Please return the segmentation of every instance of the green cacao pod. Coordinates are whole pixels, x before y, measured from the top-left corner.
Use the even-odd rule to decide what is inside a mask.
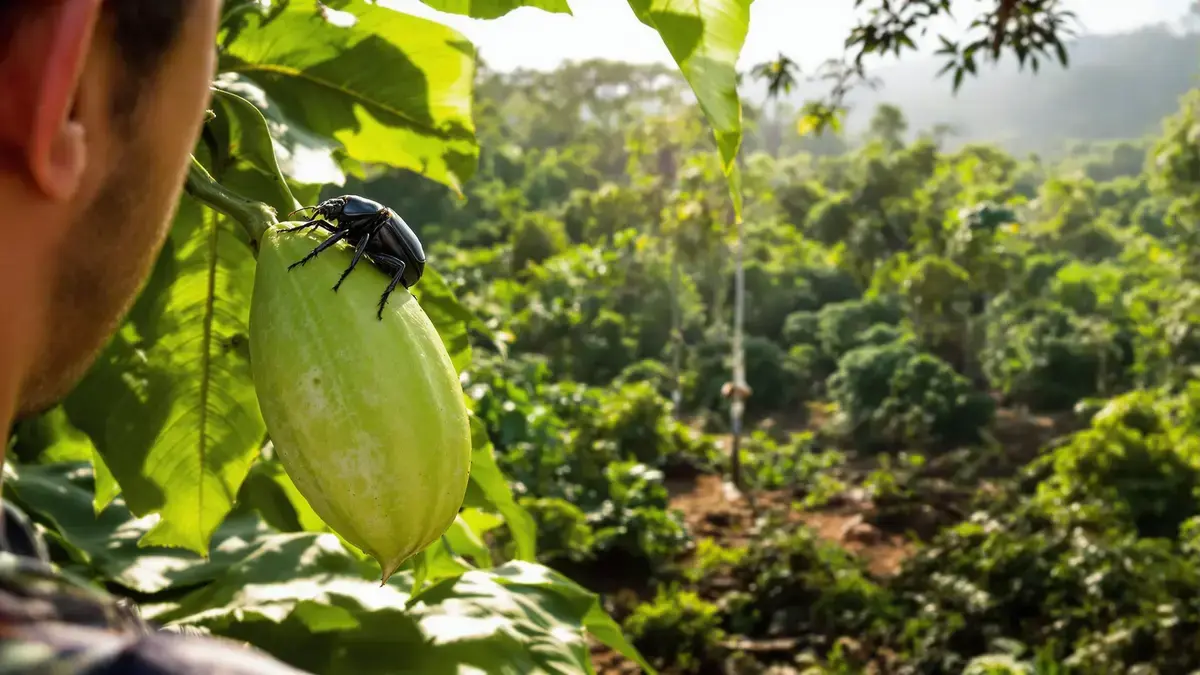
[[[287,269],[325,239],[321,233],[284,233],[272,228],[260,242],[250,317],[250,349],[253,378],[262,413],[282,466],[315,511],[334,531],[378,561],[385,582],[404,561],[438,539],[451,525],[465,497],[472,457],[468,413],[456,370],[436,330],[412,294],[399,285],[392,294],[380,321],[376,303],[390,279],[364,257],[335,293],[331,288],[351,262],[352,251],[341,242],[291,272]]]

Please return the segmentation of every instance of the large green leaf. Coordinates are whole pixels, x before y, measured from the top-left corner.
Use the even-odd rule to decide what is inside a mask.
[[[214,534],[212,554],[208,559],[176,548],[142,547],[137,543],[153,526],[153,517],[136,518],[118,498],[97,516],[92,509],[92,473],[86,463],[74,462],[49,465],[6,465],[5,489],[14,499],[70,557],[75,566],[88,573],[140,593],[153,594],[172,588],[189,586],[213,580],[253,548],[255,540],[266,532],[259,520],[248,516],[230,519]]]
[[[751,0],[627,0],[639,20],[657,31],[688,82],[713,130],[738,217],[741,217],[742,200],[740,178],[736,161],[742,138],[742,111],[738,94],[736,66],[748,31]]]
[[[226,516],[266,433],[251,380],[248,359],[248,314],[253,281],[253,258],[248,245],[230,222],[184,196],[168,241],[149,283],[120,331],[64,405],[73,423],[90,436],[122,490],[127,505],[138,517],[156,513],[161,518],[142,540],[143,545],[179,546],[206,554],[210,537]]]
[[[437,10],[454,14],[464,15],[479,19],[493,19],[501,17],[520,7],[533,7],[552,13],[572,14],[571,10],[566,0],[420,0],[426,5]]]
[[[239,74],[254,80],[290,119],[317,134],[338,140],[355,162],[376,163],[419,172],[456,190],[474,173],[478,155],[470,106],[476,54],[472,45],[457,32],[441,24],[357,0],[338,4],[346,11],[336,11],[307,3],[289,3],[279,14],[256,29],[245,31],[221,54],[220,72]]]

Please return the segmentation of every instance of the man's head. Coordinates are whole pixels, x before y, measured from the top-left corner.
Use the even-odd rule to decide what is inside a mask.
[[[0,82],[6,83],[0,99],[0,273],[0,381],[0,387],[15,387],[17,391],[0,391],[0,409],[8,397],[18,417],[44,409],[60,399],[82,376],[131,304],[165,239],[209,96],[220,0],[0,0]]]

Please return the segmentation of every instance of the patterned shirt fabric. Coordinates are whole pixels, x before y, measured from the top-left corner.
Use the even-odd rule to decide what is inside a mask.
[[[258,650],[229,640],[201,635],[197,632],[164,629],[142,619],[135,605],[125,599],[112,597],[52,566],[46,545],[23,512],[5,500],[2,504],[3,527],[0,531],[0,674],[93,675],[201,675],[305,675],[300,671],[275,660]]]

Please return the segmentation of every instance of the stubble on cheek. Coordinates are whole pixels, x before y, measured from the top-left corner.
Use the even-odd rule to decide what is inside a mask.
[[[174,175],[168,167],[158,167],[136,147],[124,153],[121,170],[114,171],[93,202],[81,210],[63,247],[51,297],[52,321],[46,332],[40,358],[34,363],[21,398],[18,417],[29,417],[54,406],[81,380],[131,308],[150,273],[170,229],[175,202],[162,206],[148,195],[174,195],[171,185],[161,185],[164,176]]]

